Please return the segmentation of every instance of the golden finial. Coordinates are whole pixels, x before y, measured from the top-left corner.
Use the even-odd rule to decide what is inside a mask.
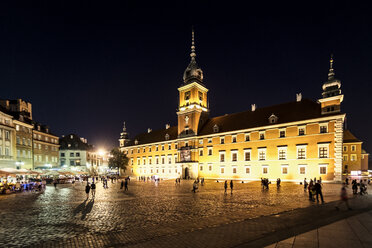
[[[334,74],[333,64],[334,60],[333,58],[333,54],[331,54],[330,63],[330,67],[328,75],[328,79],[329,81],[334,79],[335,73]]]
[[[192,40],[191,51],[190,56],[192,59],[196,57],[195,48],[194,32],[194,28],[192,26]]]

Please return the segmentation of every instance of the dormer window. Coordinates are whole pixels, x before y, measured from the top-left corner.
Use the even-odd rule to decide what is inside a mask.
[[[165,140],[169,140],[169,134],[166,134],[165,136]]]
[[[277,123],[278,119],[278,117],[273,114],[269,117],[269,123],[273,124],[276,123]]]
[[[135,143],[136,146],[138,144],[138,140],[136,138]]]
[[[213,132],[215,133],[219,132],[219,128],[217,124],[216,123],[213,127]]]

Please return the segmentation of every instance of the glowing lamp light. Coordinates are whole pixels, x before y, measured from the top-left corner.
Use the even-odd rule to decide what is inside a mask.
[[[105,153],[106,152],[102,149],[99,149],[98,151],[98,155],[103,156]]]

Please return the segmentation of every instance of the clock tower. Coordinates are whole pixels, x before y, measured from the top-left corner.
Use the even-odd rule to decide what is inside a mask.
[[[183,79],[183,84],[178,88],[179,94],[179,106],[177,114],[178,116],[178,137],[188,137],[197,135],[200,129],[209,117],[209,111],[208,107],[207,94],[208,90],[203,83],[203,73],[200,67],[196,64],[196,59],[194,35],[194,31],[192,31],[192,39],[191,52],[190,54],[191,60],[189,64],[184,72]]]

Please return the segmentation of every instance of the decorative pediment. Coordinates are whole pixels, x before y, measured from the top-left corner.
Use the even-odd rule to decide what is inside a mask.
[[[169,140],[170,137],[169,134],[166,134],[165,136],[165,140]]]
[[[278,117],[276,115],[272,114],[268,119],[269,119],[269,123],[273,124],[278,122]]]

